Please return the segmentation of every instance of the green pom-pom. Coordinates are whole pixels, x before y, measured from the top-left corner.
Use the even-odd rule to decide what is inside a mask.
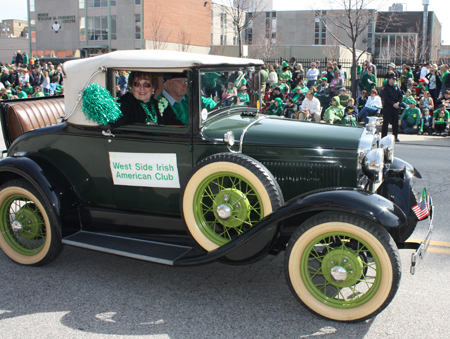
[[[108,90],[101,86],[95,83],[88,86],[84,91],[82,97],[82,109],[87,119],[103,125],[105,125],[111,122],[115,122],[123,115],[119,108],[120,104],[113,98]]]

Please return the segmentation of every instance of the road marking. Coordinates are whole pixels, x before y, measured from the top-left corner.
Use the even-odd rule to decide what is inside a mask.
[[[450,247],[450,242],[436,241],[432,241],[434,240],[430,241],[430,245],[433,246],[446,247]],[[409,239],[405,242],[410,243],[416,243],[420,244],[422,240],[418,239]]]
[[[430,245],[427,250],[427,252],[446,254],[450,255],[450,242],[436,241],[430,241],[429,245]],[[405,242],[409,243],[413,243],[420,244],[422,240],[418,239],[409,239]]]
[[[450,249],[443,248],[429,247],[428,246],[427,252],[438,253],[445,254],[449,254],[450,256]]]

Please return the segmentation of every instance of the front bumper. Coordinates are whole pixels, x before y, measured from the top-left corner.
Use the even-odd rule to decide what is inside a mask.
[[[433,229],[434,207],[433,202],[431,197],[427,192],[427,203],[429,210],[429,225],[428,230],[424,239],[420,244],[418,243],[414,244],[417,246],[409,247],[417,250],[412,254],[411,259],[411,265],[410,272],[413,276],[415,273],[416,267],[419,261],[419,259],[423,259],[428,249],[431,240],[431,236]],[[413,245],[413,243],[408,244]]]

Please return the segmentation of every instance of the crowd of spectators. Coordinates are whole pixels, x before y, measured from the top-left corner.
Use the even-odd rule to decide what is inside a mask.
[[[357,95],[354,99],[345,86],[346,81],[353,70],[348,71],[335,61],[330,61],[327,65],[321,66],[319,61],[311,62],[308,69],[292,58],[281,63],[276,61],[272,64],[263,66],[260,75],[263,109],[266,114],[283,116],[287,118],[326,123],[357,126],[359,122],[367,124],[369,116],[378,115],[383,117],[382,136],[387,134],[389,124],[392,124],[392,132],[398,142],[398,133],[419,134],[448,135],[448,130],[450,103],[450,86],[449,67],[446,63],[439,67],[429,62],[413,67],[405,64],[399,67],[392,63],[388,65],[388,72],[383,76],[377,73],[377,67],[368,60],[362,63],[358,62],[356,72]],[[29,58],[26,52],[16,51],[10,63],[1,64],[0,90],[2,100],[59,95],[64,94],[61,64],[55,66],[50,62],[42,62],[36,58]],[[249,75],[241,72],[221,87],[221,93],[203,93],[207,96],[219,98],[236,97],[234,102],[230,100],[229,105],[243,105],[250,102],[249,91],[247,83]],[[116,93],[119,98],[128,90],[128,72],[119,70],[116,74]],[[381,88],[377,88],[377,79],[384,78]]]
[[[266,114],[283,116],[287,118],[326,123],[357,126],[358,122],[367,124],[370,116],[378,116],[383,118],[382,136],[387,135],[389,124],[392,124],[392,132],[398,142],[398,133],[419,134],[448,135],[450,99],[450,81],[448,65],[444,64],[439,67],[428,62],[413,68],[407,65],[399,67],[392,63],[388,65],[388,70],[383,74],[377,74],[377,67],[368,60],[362,63],[357,62],[356,77],[357,95],[353,99],[345,86],[346,81],[352,74],[352,68],[348,73],[338,62],[329,62],[324,68],[319,61],[311,62],[308,69],[292,58],[281,63],[275,62],[261,69],[261,89],[263,96],[264,110]],[[377,87],[377,79],[384,79],[381,87]],[[239,93],[241,88],[230,87],[235,89]]]
[[[26,52],[21,53],[20,49],[14,54],[10,63],[0,63],[1,72],[0,83],[1,100],[5,100],[47,96],[56,95],[64,95],[63,80],[61,64],[55,66],[50,62],[42,62],[38,59],[33,57],[29,58]]]

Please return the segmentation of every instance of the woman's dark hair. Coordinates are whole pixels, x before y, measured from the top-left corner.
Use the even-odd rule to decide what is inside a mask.
[[[133,87],[133,83],[137,81],[137,80],[144,79],[149,80],[152,85],[155,91],[156,90],[158,89],[158,78],[159,74],[147,72],[133,71],[132,71],[129,76],[128,81],[128,85],[131,89]]]
[[[361,96],[365,95],[367,98],[368,94],[366,90],[362,90],[361,92]]]

